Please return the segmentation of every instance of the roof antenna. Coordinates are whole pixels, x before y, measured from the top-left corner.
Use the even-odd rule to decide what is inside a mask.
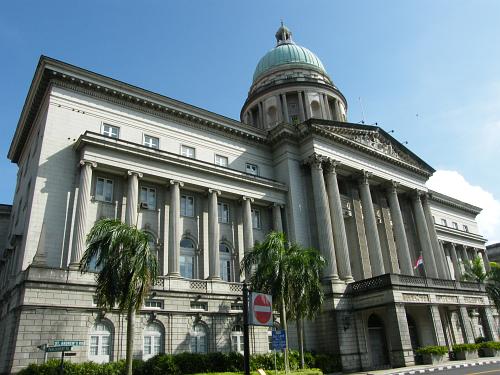
[[[361,98],[362,97],[358,97],[358,98],[360,105],[362,115],[362,119],[361,123],[364,124],[365,124],[365,117],[364,110]]]

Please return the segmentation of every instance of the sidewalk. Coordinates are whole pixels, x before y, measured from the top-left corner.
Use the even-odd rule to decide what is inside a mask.
[[[477,366],[483,364],[500,363],[500,357],[493,357],[485,358],[487,357],[463,361],[450,361],[442,363],[438,365],[421,365],[390,369],[380,370],[365,371],[353,373],[349,375],[410,375],[426,373],[433,373],[445,370],[456,368]]]

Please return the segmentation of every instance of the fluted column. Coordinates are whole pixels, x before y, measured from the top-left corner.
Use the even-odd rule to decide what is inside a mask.
[[[484,266],[485,271],[487,272],[491,271],[491,267],[489,261],[487,253],[485,249],[480,250]]]
[[[283,106],[284,122],[289,122],[289,116],[287,103],[286,94],[281,94],[282,102],[283,102]]]
[[[327,280],[339,280],[338,275],[331,219],[329,211],[329,206],[323,173],[322,164],[323,158],[315,153],[307,159],[311,169],[314,202],[318,234],[318,238],[320,250],[327,263],[324,271],[323,278]]]
[[[342,121],[341,110],[340,106],[340,102],[337,100],[335,100],[335,104],[336,118],[337,121]]]
[[[283,110],[281,102],[280,95],[278,94],[274,97],[276,98],[277,108],[277,119],[278,123],[284,122],[283,121]]]
[[[253,225],[251,211],[251,203],[253,203],[253,198],[242,196],[243,225],[243,229],[244,249],[245,254],[252,249],[254,245],[253,232]]]
[[[182,182],[174,180],[170,180],[170,198],[169,221],[169,230],[168,263],[168,276],[180,276],[180,241],[181,237],[180,214],[180,188],[184,186]]]
[[[439,244],[439,250],[442,252],[444,261],[445,269],[445,278],[451,280],[452,278],[451,272],[449,266],[448,260],[447,259],[443,240],[438,240]]]
[[[339,164],[339,162],[330,159],[325,163],[325,167],[328,199],[330,211],[330,215],[333,231],[333,236],[337,260],[339,274],[340,278],[349,282],[353,281],[348,246],[341,200],[338,184],[336,168]]]
[[[128,178],[127,202],[126,206],[125,219],[126,224],[133,226],[137,226],[138,201],[138,182],[139,178],[142,178],[142,173],[128,170],[127,173],[129,177]]]
[[[359,181],[359,186],[365,227],[369,253],[370,263],[373,276],[378,276],[385,273],[384,269],[382,253],[376,219],[372,199],[368,180],[371,175],[372,174],[363,170],[363,175]]]
[[[456,247],[454,243],[450,243],[450,254],[452,261],[454,272],[454,274],[455,280],[459,281],[461,278],[461,270],[457,255]]]
[[[328,103],[328,99],[326,94],[324,94],[322,95],[325,109],[326,119],[331,120],[332,120],[332,117],[329,104]]]
[[[298,93],[299,111],[300,118],[300,122],[302,122],[306,120],[304,108],[303,99],[303,94],[300,90]]]
[[[282,222],[281,207],[283,207],[279,204],[275,203],[272,206],[273,227],[273,230],[277,232],[283,232],[283,226]]]
[[[261,128],[265,128],[264,119],[265,121],[265,116],[262,102],[259,102],[258,105],[258,109],[259,109],[258,113],[258,117],[259,127]]]
[[[424,262],[424,266],[425,272],[427,277],[433,278],[437,278],[438,274],[435,261],[432,250],[432,246],[424,211],[420,198],[421,191],[415,191],[412,197],[414,212],[419,239],[422,250]]]
[[[398,183],[392,180],[391,184],[387,190],[387,194],[394,231],[396,246],[399,260],[400,270],[402,274],[410,275],[414,274],[412,265],[412,261],[402,215],[397,192]]]
[[[96,168],[97,163],[86,160],[82,160],[78,163],[81,168],[80,173],[79,189],[78,193],[76,210],[75,213],[75,225],[74,244],[73,251],[71,255],[70,268],[74,269],[78,269],[80,261],[85,250],[85,244],[87,232],[87,217],[90,198],[90,193],[92,177],[92,168]]]
[[[429,194],[423,194],[422,199],[422,204],[429,233],[433,252],[434,259],[436,264],[436,269],[439,277],[444,279],[448,279],[448,274],[445,265],[445,260],[444,253],[440,247],[431,211],[429,201]]]
[[[209,245],[209,279],[220,279],[220,271],[219,248],[219,233],[218,210],[218,196],[220,195],[220,191],[213,189],[209,189],[208,192],[209,196],[208,213],[208,223]]]

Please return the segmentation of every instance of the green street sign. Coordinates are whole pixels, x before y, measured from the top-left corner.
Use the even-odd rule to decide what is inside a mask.
[[[57,346],[83,346],[85,345],[85,341],[81,340],[54,340],[54,345]]]
[[[64,345],[65,346],[47,346],[45,349],[46,352],[62,352],[71,351],[72,348],[73,347]]]

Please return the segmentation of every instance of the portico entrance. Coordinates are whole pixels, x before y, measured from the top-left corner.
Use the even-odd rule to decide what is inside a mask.
[[[369,346],[372,368],[386,368],[389,364],[389,358],[387,349],[387,345],[385,328],[383,322],[376,314],[371,314],[368,320],[368,330]]]

